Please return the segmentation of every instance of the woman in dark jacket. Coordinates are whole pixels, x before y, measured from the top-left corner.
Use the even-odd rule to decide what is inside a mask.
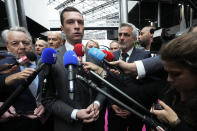
[[[165,94],[163,99],[157,102],[164,108],[161,110],[157,110],[152,107],[151,112],[155,114],[159,119],[170,126],[169,130],[176,131],[197,131],[197,33],[188,33],[177,38],[171,41],[167,45],[163,46],[160,52],[163,63],[165,69],[168,73],[168,82],[170,83],[170,87]]]

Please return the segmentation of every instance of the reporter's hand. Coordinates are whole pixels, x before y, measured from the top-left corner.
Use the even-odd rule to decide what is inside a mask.
[[[116,61],[110,62],[111,65],[115,65],[120,67],[124,72],[124,73],[129,74],[132,76],[136,77],[137,75],[137,71],[136,64],[134,63],[127,63],[121,60]],[[120,72],[116,70],[112,69],[110,71],[116,74],[120,74]]]
[[[36,69],[29,68],[25,68],[23,71],[13,74],[5,78],[5,84],[8,86],[13,84],[17,81],[20,80],[24,80],[28,78],[35,70]]]
[[[81,63],[85,66],[83,67],[85,71],[91,70],[99,74],[103,71],[103,68],[99,66],[94,64],[95,63],[87,62],[83,62]]]
[[[0,65],[0,74],[7,74],[11,73],[15,71],[20,67],[16,65],[10,68],[8,67],[12,64],[4,63],[6,64]]]
[[[161,110],[155,110],[153,106],[151,109],[151,112],[157,116],[157,118],[166,123],[174,126],[178,124],[180,121],[176,113],[167,105],[162,101],[160,100],[158,100],[158,103],[165,109]]]

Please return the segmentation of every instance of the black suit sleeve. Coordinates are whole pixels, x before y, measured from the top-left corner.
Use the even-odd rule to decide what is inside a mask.
[[[57,95],[56,97],[56,90],[53,85],[52,81],[53,81],[51,77],[49,76],[51,75],[47,76],[46,90],[46,94],[45,97],[42,97],[42,103],[50,113],[51,113],[57,117],[68,122],[69,123],[73,122],[72,117],[71,119],[71,114],[73,110],[73,108],[64,102],[59,98],[58,97]]]

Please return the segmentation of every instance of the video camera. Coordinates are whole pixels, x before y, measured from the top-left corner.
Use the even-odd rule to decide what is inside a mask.
[[[190,28],[188,28],[182,31],[180,31],[175,34],[170,34],[168,33],[168,29],[162,28],[161,29],[155,30],[153,36],[153,42],[152,42],[150,51],[153,53],[158,54],[159,51],[162,45],[169,42],[171,40],[185,33],[189,32]]]

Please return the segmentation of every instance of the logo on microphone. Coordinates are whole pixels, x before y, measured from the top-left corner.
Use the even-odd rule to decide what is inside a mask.
[[[53,53],[54,62],[55,61],[57,60],[57,53]]]
[[[77,58],[77,55],[75,54],[72,55],[76,58]]]

